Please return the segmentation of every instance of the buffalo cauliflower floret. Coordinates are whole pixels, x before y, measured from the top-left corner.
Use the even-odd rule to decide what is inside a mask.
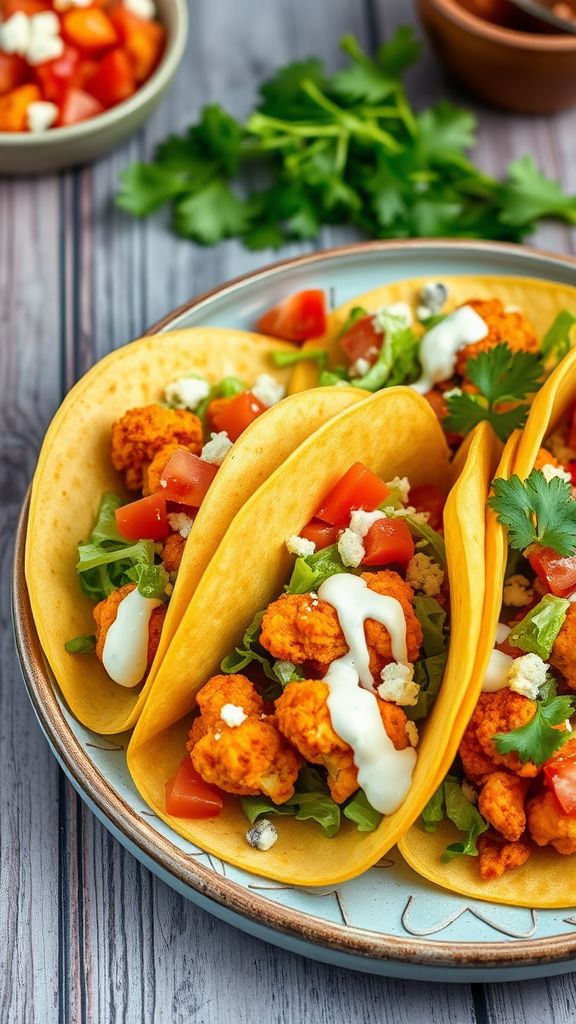
[[[202,423],[194,413],[180,409],[168,409],[156,404],[150,405],[129,410],[117,421],[112,425],[112,463],[115,469],[125,474],[126,487],[135,490],[143,488],[145,472],[157,453],[166,446],[172,444],[180,445],[195,453],[199,452],[202,446]]]
[[[576,690],[576,604],[571,603],[569,607],[564,621],[552,648],[550,656],[550,663],[562,674],[567,685],[571,690]]]
[[[420,686],[413,681],[414,669],[412,665],[403,665],[392,661],[382,669],[380,676],[382,681],[377,687],[378,693],[383,700],[390,701],[401,706],[413,706],[417,704],[420,691]]]
[[[181,563],[184,551],[186,539],[176,532],[169,535],[165,540],[162,551],[162,560],[164,568],[168,573],[177,573]]]
[[[547,449],[543,447],[540,447],[536,456],[534,463],[534,469],[543,470],[545,466],[551,466],[555,468],[561,467],[561,464],[555,456]]]
[[[504,771],[496,771],[489,775],[483,785],[479,795],[478,802],[479,811],[488,823],[508,841],[513,842],[518,841],[526,829],[526,817],[524,807],[524,802],[529,782]]]
[[[197,695],[197,701],[204,723],[210,726],[215,726],[220,722],[222,709],[226,704],[232,704],[241,708],[247,716],[259,716],[263,711],[264,706],[262,698],[250,680],[242,674],[223,674],[212,677],[202,688]]]
[[[506,579],[503,588],[503,604],[508,607],[513,607],[520,608],[532,604],[534,597],[534,591],[527,577],[520,574],[514,574]]]
[[[498,767],[505,767],[520,777],[536,777],[539,768],[530,762],[522,764],[515,753],[499,754],[493,742],[493,737],[496,733],[509,732],[524,725],[534,717],[536,707],[535,703],[527,698],[508,689],[508,687],[492,693],[482,693],[462,739],[459,750],[465,773],[473,783],[478,781]]]
[[[551,845],[560,855],[571,855],[576,854],[576,817],[565,813],[553,792],[545,792],[528,801],[527,812],[528,831],[535,843],[539,846]]]
[[[539,694],[539,690],[546,680],[547,673],[549,666],[536,653],[527,653],[515,658],[509,670],[507,681],[509,688],[513,691],[531,699],[536,700]]]
[[[380,594],[394,598],[399,601],[403,609],[406,621],[407,660],[411,663],[417,662],[419,656],[423,638],[422,628],[413,607],[414,593],[409,583],[403,580],[401,576],[392,570],[383,570],[376,573],[363,573],[362,578],[370,589]],[[386,627],[379,623],[369,619],[365,625],[365,630],[368,647],[387,660],[392,658],[391,640]]]
[[[352,748],[336,733],[332,725],[328,704],[329,687],[322,680],[305,680],[288,684],[275,704],[275,718],[279,729],[308,762],[324,766],[328,773],[328,783],[332,797],[337,803],[342,803],[358,789],[357,771],[354,761]],[[400,708],[376,698],[384,726],[396,749],[407,748],[408,742],[405,728],[406,716]]]
[[[136,589],[136,584],[129,583],[114,591],[106,598],[98,603],[93,610],[93,615],[96,625],[96,656],[102,661],[105,642],[108,630],[116,618],[118,607],[123,599]],[[158,647],[163,624],[166,613],[166,605],[160,605],[153,610],[149,620],[148,629],[148,645],[146,673],[149,671]]]
[[[528,860],[531,852],[530,845],[526,841],[504,842],[500,840],[491,833],[480,835],[477,843],[479,854],[479,867],[481,878],[486,881],[490,881],[500,878],[506,871],[520,866]]]
[[[416,552],[409,561],[406,568],[406,579],[415,590],[429,597],[435,597],[440,593],[444,578],[444,569],[429,556],[422,552]]]
[[[472,299],[466,302],[466,306],[472,307],[485,322],[488,328],[488,334],[480,341],[463,348],[457,356],[456,371],[459,376],[466,378],[466,366],[468,359],[476,357],[479,353],[487,351],[502,343],[506,344],[513,351],[521,350],[531,352],[537,352],[539,348],[538,339],[530,323],[521,311],[507,309],[499,299],[479,300]]]

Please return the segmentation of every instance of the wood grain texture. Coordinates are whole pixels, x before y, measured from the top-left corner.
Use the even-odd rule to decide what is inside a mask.
[[[454,986],[407,984],[339,971],[269,947],[207,916],[150,875],[102,828],[63,779],[39,731],[21,684],[11,639],[8,580],[16,515],[46,426],[65,390],[96,358],[141,333],[145,327],[194,294],[278,256],[273,253],[250,254],[233,241],[207,251],[171,237],[162,215],[145,222],[132,221],[111,205],[119,171],[136,158],[147,158],[156,142],[169,131],[184,128],[204,103],[218,100],[236,114],[245,114],[255,96],[258,82],[280,63],[317,52],[333,67],[339,65],[338,38],[351,30],[368,46],[414,16],[406,0],[191,0],[191,32],[187,54],[170,96],[141,133],[114,154],[90,168],[41,181],[0,181],[0,691],[0,1023],[14,1024],[216,1024],[229,1019],[242,1024],[258,1019],[275,1024],[331,1024],[339,1021],[454,1024],[530,1024],[543,1021],[565,1024],[574,1019],[574,977],[518,985]],[[500,174],[508,159],[533,150],[545,168],[576,192],[576,113],[549,119],[516,118],[479,108],[480,136],[477,158],[486,169]],[[444,95],[463,101],[429,53],[410,77],[411,94],[422,104]],[[545,226],[535,240],[545,247],[575,253],[576,233],[557,226]],[[330,228],[314,246],[287,245],[282,256],[350,239],[351,233]]]

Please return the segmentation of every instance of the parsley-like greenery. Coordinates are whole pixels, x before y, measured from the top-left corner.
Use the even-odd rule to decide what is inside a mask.
[[[449,395],[447,399],[448,413],[444,421],[445,429],[461,434],[467,434],[479,423],[485,420],[489,422],[500,440],[506,441],[513,430],[524,426],[528,413],[528,404],[522,401],[528,395],[537,391],[543,374],[543,368],[539,355],[524,351],[513,351],[505,344],[500,344],[488,351],[479,353],[477,357],[467,360],[466,376],[477,389],[477,393],[459,393]]]
[[[499,754],[516,753],[522,763],[531,762],[539,766],[546,761],[571,738],[572,733],[568,730],[560,731],[556,727],[566,721],[574,712],[574,698],[567,696],[558,696],[550,695],[546,699],[537,701],[534,717],[525,725],[509,732],[495,734],[492,740]]]
[[[525,550],[530,544],[535,543],[551,548],[562,557],[570,555],[576,550],[576,502],[572,497],[570,484],[555,476],[548,482],[540,470],[533,470],[524,482],[515,474],[508,481],[498,477],[493,483],[493,494],[487,503],[495,510],[499,522],[508,528],[509,545],[516,550]]]
[[[243,124],[215,104],[204,108],[199,121],[182,136],[172,136],[157,148],[152,163],[135,163],[122,173],[118,205],[135,216],[147,216],[167,203],[172,204],[174,231],[207,246],[229,237],[240,237],[250,249],[278,248],[286,239],[314,239],[323,224],[353,223],[375,237],[442,236],[521,240],[542,217],[553,216],[576,224],[576,198],[564,195],[558,182],[545,178],[528,156],[511,164],[503,183],[480,171],[466,156],[475,143],[475,115],[445,102],[418,113],[411,108],[402,83],[402,75],[420,56],[420,44],[409,27],[403,27],[370,59],[351,35],[341,41],[350,64],[331,76],[315,57],[283,68],[261,86],[258,106]],[[235,189],[256,170],[265,187],[246,194]]]

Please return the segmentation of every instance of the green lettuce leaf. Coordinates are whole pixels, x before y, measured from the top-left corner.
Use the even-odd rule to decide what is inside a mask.
[[[328,578],[338,573],[351,572],[349,568],[345,567],[338,551],[338,547],[335,543],[305,558],[297,557],[290,580],[286,588],[286,592],[292,594],[302,594],[316,590]]]
[[[449,845],[444,852],[442,860],[446,862],[459,855],[477,856],[478,852],[476,844],[477,837],[488,829],[488,825],[475,806],[464,795],[460,782],[454,776],[447,776],[444,782],[444,796],[446,812],[446,816],[464,835],[462,840]]]
[[[137,583],[137,588],[139,592],[144,598],[157,599],[165,599],[166,595],[166,587],[169,582],[169,575],[161,564],[155,565],[149,565],[137,564],[125,574],[129,577],[129,579]]]
[[[436,561],[442,568],[446,569],[446,554],[444,538],[436,531],[426,523],[412,516],[408,515],[403,517],[409,527],[411,532],[415,537],[420,538],[421,542],[417,546],[419,551],[424,552]]]
[[[257,662],[261,667],[266,677],[272,681],[274,685],[268,688],[263,695],[267,699],[274,699],[279,696],[285,686],[289,683],[303,678],[301,667],[292,666],[288,663],[273,659],[268,652],[259,644],[259,639],[264,611],[259,611],[254,617],[244,633],[241,646],[236,648],[233,653],[226,656],[221,663],[221,671],[226,674],[234,674],[242,672],[253,662]]]
[[[372,392],[376,392],[385,386],[389,387],[413,381],[418,377],[420,366],[418,356],[420,345],[420,338],[399,319],[397,329],[389,328],[385,331],[381,348],[376,361],[364,376],[353,379],[353,386]]]
[[[234,376],[228,376],[212,386],[209,393],[203,401],[199,403],[195,411],[196,415],[204,422],[206,417],[207,410],[212,401],[218,398],[231,398],[247,390],[247,385],[240,379]]]
[[[509,643],[528,653],[535,653],[544,660],[549,657],[554,643],[563,624],[570,604],[568,600],[550,595],[546,595],[521,621],[514,625],[508,639]]]
[[[318,823],[330,839],[337,834],[341,823],[340,807],[333,801],[319,772],[307,766],[300,772],[295,793],[286,801],[278,806],[263,796],[241,798],[240,803],[245,814],[252,825],[261,815],[277,814],[292,815],[298,820],[312,820]]]
[[[96,635],[87,635],[73,638],[65,643],[65,649],[68,653],[75,654],[90,654],[95,652],[96,648]]]
[[[544,336],[540,346],[543,357],[552,359],[556,364],[569,352],[572,345],[572,337],[573,329],[576,323],[576,314],[566,309],[560,312]]]
[[[115,590],[133,580],[129,573],[137,565],[152,567],[154,563],[154,543],[146,540],[135,542],[124,540],[117,530],[114,513],[123,504],[118,497],[112,494],[105,494],[101,501],[95,525],[89,539],[78,545],[78,560],[76,568],[82,590],[92,601],[97,602],[105,598]]]
[[[429,800],[422,812],[421,816],[424,829],[428,832],[435,832],[440,824],[445,818],[444,783],[441,784]]]
[[[427,658],[431,658],[446,652],[447,638],[445,630],[446,612],[435,598],[423,596],[414,596],[414,611],[421,624],[423,633],[423,649]]]
[[[356,824],[358,832],[367,832],[374,831],[379,825],[382,819],[382,814],[374,809],[369,802],[364,791],[360,788],[345,805],[343,809],[344,817]]]
[[[435,655],[417,662],[414,667],[414,680],[420,687],[417,703],[413,706],[404,708],[407,717],[413,721],[418,721],[426,718],[429,714],[439,691],[444,676],[447,660],[447,651]]]

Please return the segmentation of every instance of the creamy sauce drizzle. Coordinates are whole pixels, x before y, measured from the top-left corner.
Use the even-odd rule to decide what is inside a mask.
[[[366,618],[381,622],[390,634],[393,657],[400,663],[407,664],[406,621],[401,604],[395,599],[371,591],[364,580],[352,574],[336,574],[319,587],[318,596],[336,609],[349,650],[344,657],[332,662],[324,679],[330,690],[327,703],[334,731],[353,749],[359,784],[371,805],[380,813],[390,814],[401,805],[410,788],[417,755],[412,746],[398,752],[387,733],[381,718],[369,668],[369,655],[364,630]]]
[[[508,677],[509,671],[514,661],[512,657],[500,651],[495,648],[491,653],[486,672],[482,685],[482,692],[494,692],[508,687]],[[497,627],[495,639],[496,643],[503,643],[507,638],[511,630],[506,624],[499,623]]]
[[[490,333],[487,324],[471,306],[464,306],[456,310],[424,335],[420,348],[419,356],[422,366],[422,377],[410,387],[422,394],[428,393],[436,383],[450,379],[454,373],[457,354],[462,348],[480,341]]]
[[[158,599],[144,598],[136,588],[120,602],[114,622],[109,628],[105,640],[102,658],[103,665],[107,673],[116,683],[127,688],[135,687],[142,679],[146,671],[148,647],[148,630],[150,618],[154,609],[163,603]]]

